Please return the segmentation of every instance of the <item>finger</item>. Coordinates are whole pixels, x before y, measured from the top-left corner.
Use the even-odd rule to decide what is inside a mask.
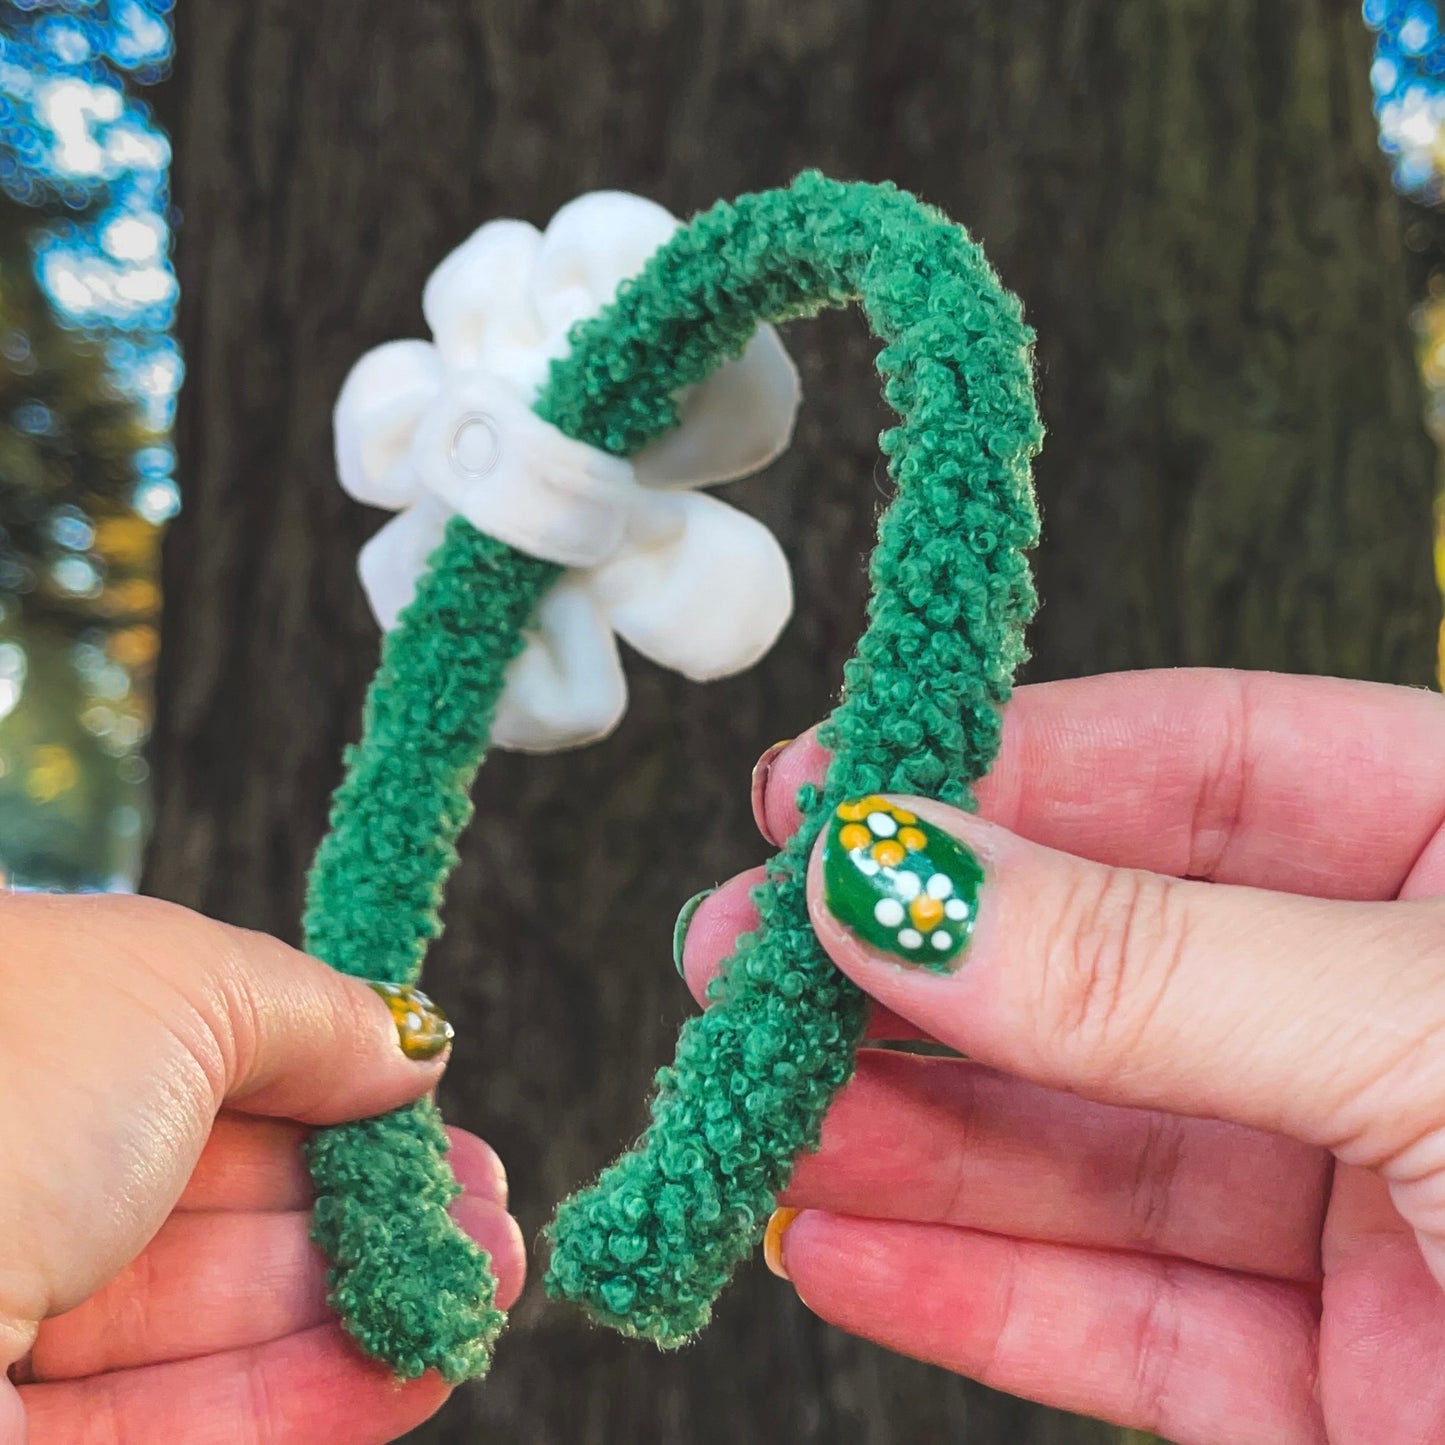
[[[1321,1338],[1322,1356],[1342,1363],[1321,1377],[1321,1390],[1327,1414],[1340,1440],[1380,1439],[1380,1398],[1408,1401],[1408,1426],[1402,1416],[1391,1439],[1409,1443],[1445,1440],[1445,1374],[1438,1366],[1445,1357],[1445,1296],[1427,1266],[1414,1233],[1395,1208],[1381,1178],[1363,1171],[1343,1168],[1337,1172],[1324,1233],[1323,1253],[1326,1270]],[[1376,1384],[1369,1392],[1349,1387],[1349,1382],[1365,1377]]]
[[[29,1367],[36,1381],[70,1379],[263,1344],[328,1321],[324,1262],[309,1237],[308,1213],[189,1214],[173,1216],[129,1268],[78,1307],[41,1324]]]
[[[0,1374],[0,1440],[7,1445],[26,1445],[29,1438],[24,1406],[15,1387],[5,1375]]]
[[[152,1049],[174,1049],[175,1060],[166,1059],[176,1093],[209,1122],[225,1103],[247,1112],[288,1117],[308,1123],[333,1123],[392,1110],[436,1088],[447,1056],[408,1057],[402,1044],[443,1037],[445,1024],[421,1006],[399,1009],[400,1024],[388,1004],[371,988],[268,936],[219,923],[161,900],[139,897],[13,895],[2,900],[8,926],[44,954],[58,937],[77,965],[66,973],[72,989],[90,985],[99,959],[116,1005],[97,1016],[77,1000],[74,1046],[102,1049],[112,1042],[122,1004],[147,1025],[162,1024],[164,1032],[150,1036]]]
[[[504,1209],[509,1201],[509,1181],[503,1162],[493,1147],[474,1133],[449,1125],[445,1130],[449,1143],[448,1161],[454,1174],[470,1198],[488,1201]]]
[[[762,755],[752,774],[752,799],[754,819],[763,837],[775,847],[780,847],[797,829],[802,817],[796,801],[798,791],[806,784],[822,784],[832,755],[817,741],[817,728],[813,728],[787,743],[770,749]]]
[[[978,791],[983,815],[1036,842],[1111,865],[1324,896],[1367,899],[1393,898],[1403,888],[1445,819],[1445,699],[1426,691],[1343,680],[1205,670],[1169,670],[1101,676],[1020,687],[1005,709],[1001,753]],[[804,782],[821,782],[829,758],[809,732],[770,761],[760,806],[768,837],[777,843],[797,827],[796,791]],[[1445,859],[1425,859],[1445,878]]]
[[[450,1211],[464,1231],[486,1250],[491,1259],[493,1272],[497,1285],[495,1303],[499,1309],[509,1310],[520,1296],[525,1281],[526,1267],[525,1243],[518,1221],[496,1202],[467,1194],[460,1197],[452,1204]]]
[[[369,987],[268,936],[218,924],[225,941],[201,970],[200,1009],[216,1040],[226,1102],[243,1111],[321,1124],[375,1115],[411,1102],[436,1088],[447,1054],[409,1057],[406,1051],[417,1038],[439,1037],[446,1022],[424,994],[414,1006],[394,1009]]]
[[[782,1238],[782,1263],[804,1304],[827,1321],[891,1349],[975,1378],[992,1388],[1162,1435],[1183,1445],[1217,1445],[1226,1420],[1230,1445],[1324,1445],[1325,1433],[1313,1391],[1319,1306],[1308,1290],[1177,1262],[1017,1240],[944,1226],[869,1221],[808,1210],[795,1218]]]
[[[1414,1148],[1428,1149],[1435,1130],[1445,1062],[1430,1041],[1445,1031],[1445,983],[1439,939],[1445,916],[1437,902],[1373,904],[1320,900],[1108,868],[1039,847],[965,813],[923,801],[906,803],[923,821],[887,841],[928,839],[897,868],[878,868],[866,847],[853,852],[842,818],[825,827],[809,873],[810,908],[817,935],[838,966],[878,1001],[969,1056],[1029,1079],[1106,1102],[1223,1119],[1328,1147],[1347,1162],[1408,1174]],[[902,905],[873,897],[920,888],[922,874],[964,921],[943,915],[940,900],[921,894]],[[864,830],[901,826],[873,811]],[[823,853],[829,853],[831,909],[825,901]]]
[[[176,1207],[178,1211],[256,1212],[297,1210],[309,1207],[314,1194],[301,1150],[310,1130],[292,1122],[221,1111]]]
[[[302,1149],[311,1131],[292,1122],[223,1111],[217,1117],[207,1143],[176,1207],[177,1211],[211,1211],[236,1212],[301,1210],[308,1207],[315,1197]],[[450,1167],[468,1193],[505,1206],[509,1197],[506,1171],[498,1155],[484,1140],[464,1130],[448,1127]]]
[[[683,949],[683,978],[698,1005],[706,1008],[708,989],[734,951],[739,936],[758,927],[759,916],[751,895],[754,888],[764,881],[765,869],[760,867],[739,875],[720,886],[696,907],[687,926]],[[921,1036],[917,1027],[898,1018],[885,1009],[873,1008],[865,1036],[879,1040],[918,1040]]]
[[[856,1074],[828,1110],[818,1152],[800,1156],[782,1205],[873,1218],[961,1226],[1028,1239],[1173,1256],[1219,1267],[1305,1283],[1319,1280],[1319,1240],[1331,1167],[1324,1151],[1238,1126],[1100,1105],[1011,1078],[971,1062],[865,1049]]]
[[[327,1325],[257,1347],[64,1382],[27,1385],[19,1390],[29,1418],[29,1445],[126,1445],[138,1441],[175,1441],[190,1445],[231,1445],[238,1440],[266,1441],[266,1445],[386,1445],[432,1416],[451,1392],[436,1374],[399,1384],[385,1367],[363,1357],[336,1325]]]
[[[310,1238],[310,1214],[294,1213],[188,1214],[173,1216],[136,1261],[84,1304],[42,1324],[29,1360],[29,1377],[40,1382],[69,1379],[257,1346],[325,1323],[333,1317],[327,1301],[326,1262]],[[517,1222],[492,1200],[462,1195],[450,1210],[464,1230],[491,1256],[499,1308],[508,1309],[520,1294],[525,1274],[523,1240]]]

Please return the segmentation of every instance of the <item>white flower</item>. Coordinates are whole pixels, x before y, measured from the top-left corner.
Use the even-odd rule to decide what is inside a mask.
[[[750,667],[770,648],[792,611],[791,579],[783,552],[765,525],[695,488],[737,478],[764,466],[787,446],[798,402],[797,373],[772,328],[762,328],[744,353],[678,399],[682,424],[628,460],[575,442],[530,410],[574,323],[601,310],[680,224],[664,209],[637,196],[601,191],[571,202],[541,231],[508,219],[486,224],[440,264],[424,288],[423,311],[434,340],[384,344],[361,358],[342,388],[335,414],[336,456],[342,486],[358,500],[400,512],[363,548],[359,566],[364,589],[382,627],[393,627],[456,512],[485,533],[568,569],[540,605],[506,680],[492,734],[496,746],[531,751],[564,749],[604,736],[620,721],[628,698],[614,633],[652,660],[703,681]]]

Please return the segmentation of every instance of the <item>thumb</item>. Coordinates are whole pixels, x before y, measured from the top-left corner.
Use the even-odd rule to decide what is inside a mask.
[[[389,983],[370,983],[344,975],[267,935],[219,924],[220,944],[187,991],[215,1042],[219,1102],[244,1111],[321,1124],[372,1116],[406,1104],[434,1089],[445,1066],[452,1030],[441,1011],[419,990]]]
[[[1106,1102],[1237,1121],[1332,1148],[1344,1161],[1379,1168],[1445,1141],[1445,915],[1437,901],[1374,903],[1337,902],[1108,868],[1026,842],[980,819],[936,803],[873,797],[837,808],[817,842],[809,873],[809,903],[816,934],[839,968],[882,1004],[944,1043],[1009,1072]]]

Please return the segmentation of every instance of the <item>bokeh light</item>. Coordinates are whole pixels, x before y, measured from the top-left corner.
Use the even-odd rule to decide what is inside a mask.
[[[1435,211],[1445,202],[1445,28],[1435,0],[1364,0],[1364,21],[1378,33],[1371,77],[1382,147],[1391,158],[1396,186],[1410,201]],[[1428,257],[1423,297],[1412,314],[1426,392],[1427,425],[1445,455],[1445,263],[1445,225],[1421,212],[1405,229],[1410,250]],[[1435,555],[1437,579],[1445,595],[1445,498],[1437,505]],[[1441,623],[1436,679],[1445,687],[1445,624]]]
[[[1429,200],[1439,199],[1442,168],[1442,125],[1445,121],[1445,42],[1436,5],[1430,0],[1365,0],[1363,11],[1366,23],[1377,32],[1376,52],[1371,73],[1382,146],[1393,159],[1396,184],[1404,192]]]
[[[147,768],[141,751],[150,723],[150,686],[158,638],[157,547],[161,528],[180,506],[170,434],[183,366],[172,333],[178,288],[171,262],[170,145],[140,93],[167,73],[172,57],[171,0],[0,0],[0,868],[11,880],[35,886],[126,887],[135,877],[144,830]]]

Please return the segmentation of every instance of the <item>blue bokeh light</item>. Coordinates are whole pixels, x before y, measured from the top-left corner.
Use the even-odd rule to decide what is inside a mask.
[[[181,359],[172,337],[178,288],[171,263],[170,144],[135,88],[164,78],[172,61],[171,0],[0,0],[0,192],[38,212],[32,242],[37,280],[63,323],[112,338],[111,361],[118,387],[141,402],[149,427],[164,432],[172,421]]]
[[[1432,0],[1364,0],[1363,13],[1366,24],[1377,32],[1376,56],[1370,72],[1381,144],[1392,160],[1396,185],[1404,193],[1431,203],[1441,199],[1442,170],[1445,166],[1445,36],[1438,7]]]

